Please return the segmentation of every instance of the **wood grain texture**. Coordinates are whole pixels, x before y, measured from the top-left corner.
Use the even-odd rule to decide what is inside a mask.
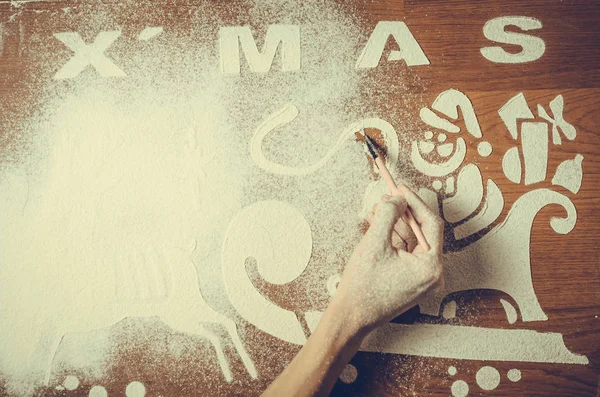
[[[551,217],[565,215],[562,208],[548,206],[536,217],[531,238],[531,265],[535,292],[550,320],[541,322],[508,324],[499,299],[512,300],[503,293],[492,291],[473,291],[455,296],[458,304],[456,324],[562,333],[568,350],[589,357],[590,365],[570,365],[438,359],[386,354],[358,353],[351,362],[358,370],[358,379],[352,384],[337,383],[332,396],[448,396],[453,382],[460,378],[470,385],[470,395],[519,396],[591,397],[600,395],[600,215],[600,53],[597,48],[600,35],[600,3],[586,0],[562,1],[539,0],[527,2],[514,0],[358,0],[343,3],[360,21],[365,43],[376,22],[383,20],[400,20],[406,22],[431,62],[429,66],[408,68],[400,63],[384,62],[374,70],[360,72],[367,78],[377,79],[383,88],[366,91],[374,99],[371,111],[392,109],[416,115],[421,107],[429,106],[440,92],[449,88],[459,89],[469,96],[476,110],[485,139],[493,143],[494,151],[490,157],[477,159],[484,178],[494,178],[505,195],[505,208],[498,223],[505,217],[510,207],[529,187],[513,184],[504,175],[500,167],[502,156],[513,143],[497,112],[506,101],[519,92],[524,92],[532,110],[537,103],[546,106],[559,93],[565,98],[565,119],[577,127],[577,140],[551,147],[548,168],[550,177],[559,163],[580,153],[584,156],[582,188],[576,196],[550,184],[551,177],[537,186],[557,189],[572,198],[578,213],[577,226],[566,236],[555,234],[548,224]],[[84,383],[75,391],[44,390],[39,393],[46,396],[86,396],[93,384],[101,384],[109,390],[109,396],[124,395],[125,386],[134,379],[143,381],[150,396],[257,396],[283,369],[299,349],[259,330],[240,318],[236,318],[243,340],[258,369],[260,379],[252,380],[231,345],[225,345],[225,353],[230,360],[235,382],[227,385],[216,362],[208,364],[197,357],[214,355],[212,347],[201,339],[175,333],[163,326],[164,341],[136,339],[148,327],[162,327],[156,321],[136,322],[128,319],[115,326],[114,333],[131,339],[126,350],[115,350],[105,377],[92,383]],[[0,163],[10,150],[25,150],[16,146],[19,121],[31,115],[22,111],[24,103],[40,101],[42,90],[28,80],[28,50],[23,48],[22,37],[50,38],[53,32],[75,30],[90,40],[100,27],[87,26],[85,18],[69,26],[57,20],[63,7],[93,9],[94,2],[53,1],[24,3],[15,18],[15,7],[0,1],[0,18],[3,34],[0,51],[0,95],[1,111],[11,115],[11,123],[0,132]],[[482,35],[482,26],[491,18],[514,15],[532,16],[543,22],[543,29],[531,33],[544,39],[547,50],[541,59],[527,64],[507,65],[494,64],[483,57],[479,50],[491,43]],[[131,32],[138,31],[147,24],[167,26],[183,35],[190,33],[188,10],[198,8],[198,2],[161,0],[134,13],[114,15],[114,26],[101,26],[104,31],[122,25]],[[500,371],[501,383],[495,391],[484,391],[475,384],[475,373],[484,365],[492,365]],[[245,17],[230,15],[229,3],[223,1],[210,4],[211,11],[222,13],[224,24],[247,24]],[[68,53],[60,53],[40,78],[50,80],[57,67],[68,59]],[[175,339],[186,347],[175,361],[168,351],[170,342]],[[514,383],[507,380],[506,372],[513,367],[522,371],[522,380]],[[413,129],[407,132],[416,134],[426,127],[398,121],[398,130]],[[67,369],[55,368],[52,378],[56,384],[68,374]],[[291,297],[300,297],[306,291],[300,278]],[[476,150],[470,146],[467,160],[476,159]],[[451,364],[459,370],[453,377],[447,371]],[[146,353],[151,343],[156,354],[150,358]],[[264,291],[276,301],[278,291]],[[226,338],[226,334],[216,326],[213,331]],[[52,51],[60,49],[61,43],[52,44]],[[299,309],[311,309],[305,301]],[[42,10],[58,15],[37,14]],[[416,321],[430,321],[417,315]],[[0,376],[0,395],[4,383]],[[405,159],[401,166],[410,166]]]

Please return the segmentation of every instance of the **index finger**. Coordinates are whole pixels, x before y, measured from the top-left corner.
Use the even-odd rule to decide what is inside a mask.
[[[403,195],[412,211],[414,217],[421,227],[424,235],[430,245],[432,250],[436,253],[441,253],[443,246],[443,237],[444,225],[442,219],[430,209],[420,197],[409,188],[403,185],[399,185],[400,193]]]

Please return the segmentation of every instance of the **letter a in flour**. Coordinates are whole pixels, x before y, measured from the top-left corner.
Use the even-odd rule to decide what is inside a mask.
[[[264,43],[263,50],[259,51],[249,26],[224,27],[220,29],[219,35],[221,68],[222,73],[229,74],[240,74],[240,57],[239,48],[241,47],[251,71],[265,73],[270,70],[279,45],[281,42],[282,71],[300,70],[300,33],[299,26],[293,25],[271,25],[268,29]]]
[[[425,54],[407,26],[404,22],[396,21],[380,21],[376,26],[367,43],[357,61],[355,68],[373,68],[378,65],[388,40],[392,36],[400,49],[399,51],[391,51],[387,60],[392,61],[404,60],[408,66],[429,65],[430,63]]]

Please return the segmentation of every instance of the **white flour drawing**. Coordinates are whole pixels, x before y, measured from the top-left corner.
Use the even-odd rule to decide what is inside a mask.
[[[541,321],[548,320],[535,294],[531,275],[530,252],[530,237],[535,216],[545,207],[552,204],[560,205],[566,210],[566,216],[551,218],[550,225],[556,233],[567,234],[574,228],[577,217],[575,206],[565,194],[545,188],[536,188],[524,194],[515,202],[502,222],[494,225],[501,215],[504,205],[503,195],[497,184],[491,178],[484,183],[477,165],[463,163],[466,153],[466,140],[458,135],[453,143],[446,143],[446,132],[456,134],[461,130],[452,123],[458,119],[457,107],[465,117],[467,132],[479,140],[483,137],[473,106],[468,98],[460,91],[452,89],[444,92],[434,102],[434,109],[451,120],[445,119],[431,110],[421,111],[422,119],[434,130],[442,128],[436,143],[432,142],[434,135],[431,131],[425,133],[426,142],[413,142],[412,157],[415,167],[424,174],[438,178],[431,183],[435,191],[423,188],[420,192],[434,209],[438,208],[453,232],[450,239],[458,243],[449,247],[457,247],[445,254],[445,290],[420,305],[422,313],[441,316],[443,298],[451,293],[476,289],[489,289],[505,292],[515,300],[522,321]],[[561,334],[543,333],[522,329],[489,329],[477,327],[462,327],[451,325],[405,324],[389,324],[371,335],[362,345],[361,350],[368,351],[468,359],[567,363],[587,364],[587,358],[570,352],[564,345]],[[532,150],[525,150],[524,170],[532,176],[525,184],[534,184],[546,177],[547,146],[539,144]],[[526,144],[532,146],[529,141],[540,142],[550,131],[546,124],[527,122],[520,125],[525,130],[518,134],[513,131],[511,123],[506,123],[513,137],[520,136]],[[575,160],[560,167],[560,175],[566,173],[580,179],[575,185],[562,182],[566,177],[557,177],[555,183],[573,191],[580,184],[582,156],[578,155]],[[253,159],[261,158],[258,165],[271,172],[293,175],[317,171],[318,166],[300,170],[276,164],[272,167],[265,166],[267,160],[254,153]],[[302,343],[305,338],[301,334],[297,319],[290,317],[289,322],[298,328],[297,338],[292,338],[280,329],[271,328],[269,333],[293,343]],[[505,121],[529,114],[517,106],[505,106],[501,115]],[[474,341],[492,346],[506,345],[504,350],[482,348],[474,355],[467,352]],[[453,154],[437,152],[441,160],[427,158],[435,153],[432,148],[439,145],[452,145]],[[307,312],[305,316],[310,329],[314,331],[322,312]],[[479,141],[477,147],[481,156],[489,156],[494,150],[489,142]],[[514,308],[510,305],[506,310],[511,323],[516,321]],[[263,136],[280,123],[274,123],[265,131],[260,126],[256,134]],[[562,115],[562,101],[555,101],[553,112]],[[277,246],[271,245],[269,257],[278,257]],[[525,351],[517,347],[524,344],[534,347]],[[251,255],[240,253],[239,262]],[[253,152],[261,150],[259,146],[253,144]],[[502,163],[517,161],[517,156]],[[458,178],[449,175],[458,171]],[[424,156],[420,148],[428,149]],[[570,137],[574,138],[574,131],[569,131]]]
[[[1,180],[0,202],[5,210],[0,218],[3,230],[3,246],[22,247],[23,241],[29,241],[27,252],[17,249],[0,251],[3,303],[8,296],[13,304],[1,306],[3,321],[23,324],[22,346],[13,347],[3,344],[2,348],[20,355],[19,359],[34,377],[31,387],[49,383],[56,368],[54,359],[65,335],[108,328],[126,318],[156,317],[174,331],[207,339],[213,347],[225,380],[230,383],[234,377],[224,350],[224,343],[231,343],[252,379],[258,377],[257,371],[239,336],[236,322],[209,306],[200,290],[200,269],[210,266],[209,260],[191,258],[203,248],[196,232],[208,223],[216,224],[215,219],[225,218],[234,199],[219,190],[218,186],[202,190],[200,186],[211,186],[212,167],[223,168],[197,144],[201,133],[186,125],[172,127],[169,108],[154,112],[140,127],[144,139],[131,133],[116,109],[93,100],[86,104],[74,99],[65,108],[64,117],[71,121],[62,123],[48,160],[49,164],[43,192],[30,190],[26,173],[6,173]],[[105,111],[115,119],[103,123],[101,133],[92,128],[81,129],[76,127],[80,121],[70,116],[75,111],[90,108],[104,120]],[[228,334],[223,338],[206,324],[216,324]],[[17,300],[23,302],[22,314],[13,309]]]
[[[231,382],[233,377],[219,337],[202,325],[210,323],[222,325],[226,330],[249,373],[253,378],[257,378],[257,372],[240,339],[235,322],[216,311],[206,303],[200,291],[196,268],[189,258],[196,247],[196,242],[192,241],[188,247],[175,248],[150,246],[143,250],[134,250],[128,255],[119,258],[113,263],[98,263],[101,268],[114,269],[115,300],[107,302],[97,308],[98,312],[95,323],[82,324],[77,321],[54,323],[48,328],[40,330],[40,340],[31,358],[32,362],[45,363],[44,384],[48,385],[52,369],[52,362],[65,333],[78,333],[107,327],[129,317],[157,317],[174,330],[181,332],[206,338],[214,347],[222,371],[226,381]]]

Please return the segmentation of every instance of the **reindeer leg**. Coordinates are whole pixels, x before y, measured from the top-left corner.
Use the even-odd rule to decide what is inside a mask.
[[[51,345],[48,357],[48,360],[45,367],[46,367],[44,377],[44,385],[47,386],[49,385],[53,362],[61,342],[64,336],[64,335],[58,338],[54,338]]]
[[[220,341],[219,337],[217,336],[200,325],[196,331],[195,334],[203,337],[209,340],[212,344],[215,349],[219,362],[222,371],[225,378],[228,383],[232,382],[233,379],[229,365],[229,364],[224,354],[223,348]]]
[[[258,379],[258,374],[253,362],[246,351],[237,332],[237,327],[234,321],[227,319],[222,323],[230,336],[235,346],[238,353],[251,377],[254,379]]]
[[[34,369],[38,374],[38,368],[43,372],[43,385],[48,386],[49,385],[52,369],[52,365],[60,344],[64,336],[57,332],[54,327],[50,327],[50,329],[43,330],[39,338],[38,343],[31,358],[31,363],[37,363],[42,366]]]

